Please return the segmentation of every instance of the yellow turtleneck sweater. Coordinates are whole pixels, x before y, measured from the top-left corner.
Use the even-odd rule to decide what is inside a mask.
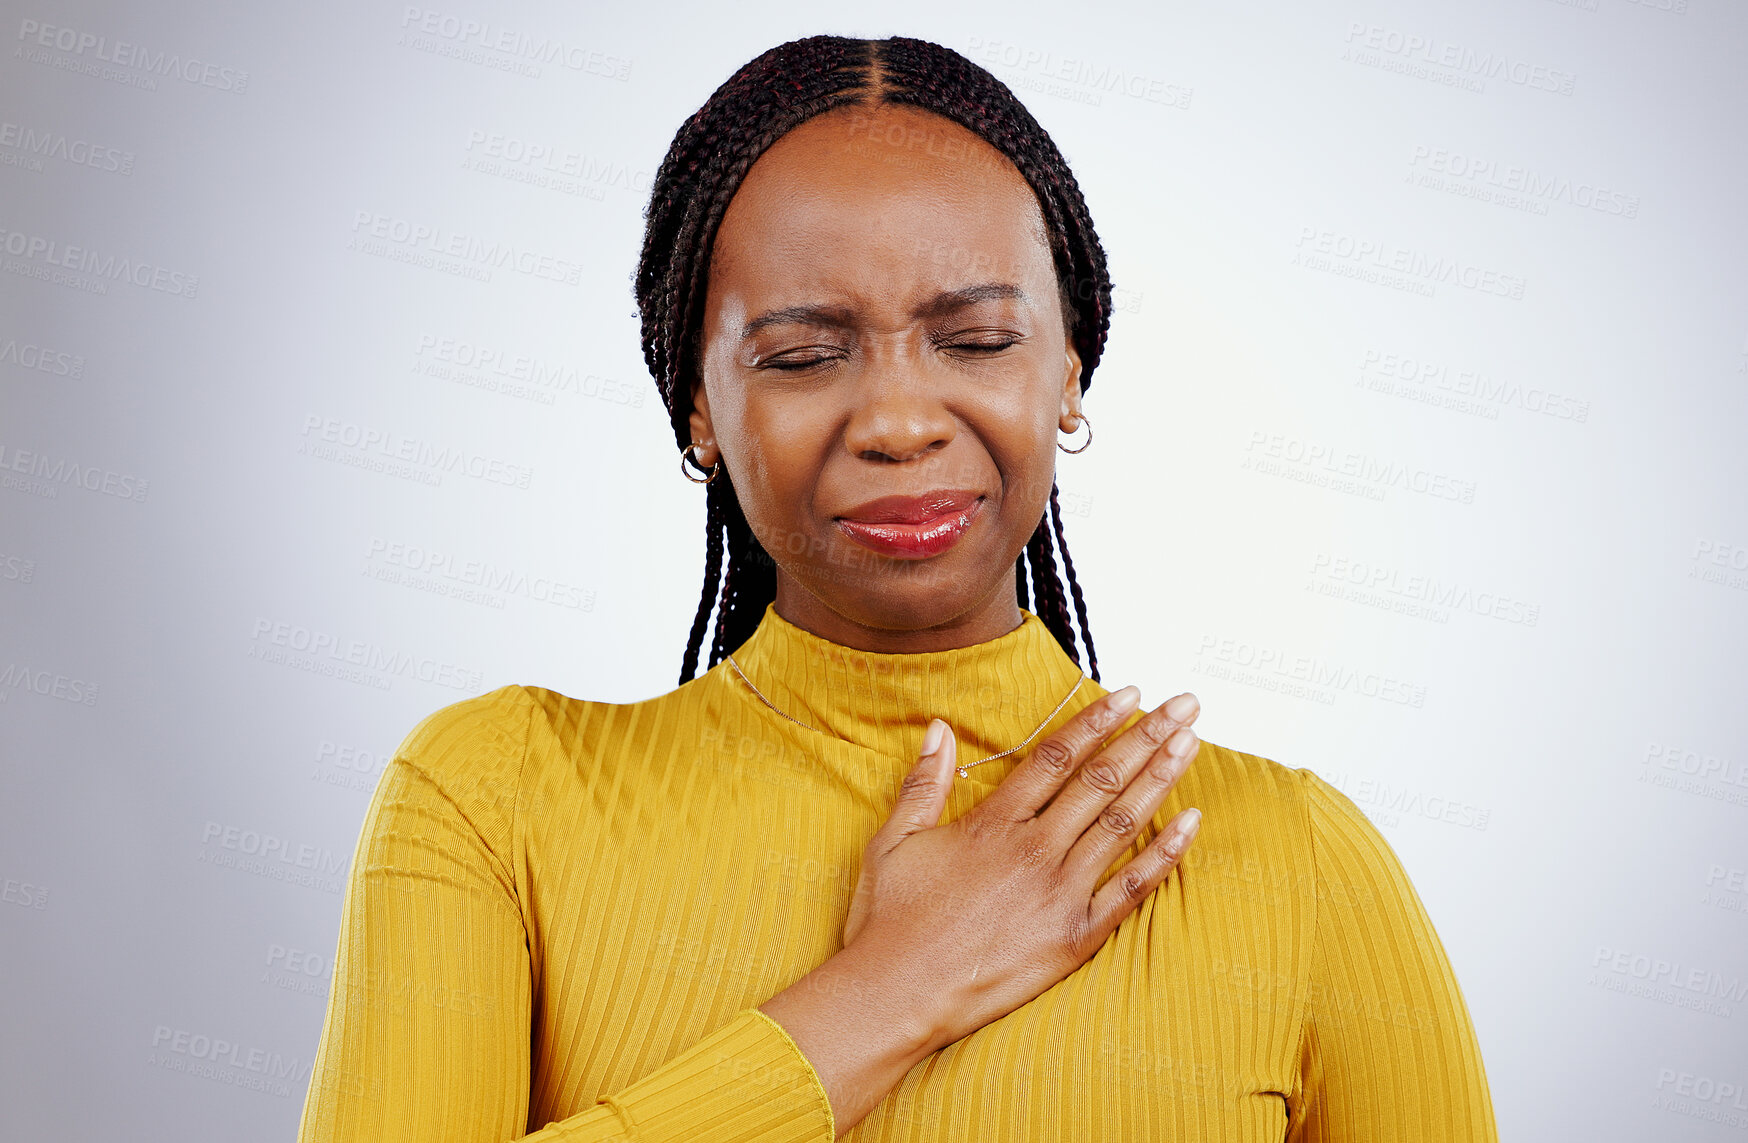
[[[330,1001],[301,1124],[300,1143],[569,1142],[831,1143],[832,1110],[806,1057],[757,1006],[836,953],[863,846],[889,813],[931,715],[949,720],[966,761],[1018,744],[1072,687],[1080,673],[1035,614],[995,641],[920,655],[849,650],[791,625],[770,609],[735,659],[774,705],[820,731],[784,720],[759,701],[725,663],[662,697],[622,705],[513,685],[436,711],[409,735],[378,783],[350,870]],[[858,1141],[1425,1141],[1497,1139],[1481,1056],[1458,984],[1424,908],[1390,847],[1350,800],[1312,773],[1204,742],[1196,760],[1114,872],[1190,804],[1204,811],[1200,834],[1178,867],[1083,966],[1027,1004],[921,1061],[846,1138]],[[943,822],[964,814],[1024,758],[1024,751],[957,775]],[[1088,680],[1045,730],[1052,731],[1106,691]]]

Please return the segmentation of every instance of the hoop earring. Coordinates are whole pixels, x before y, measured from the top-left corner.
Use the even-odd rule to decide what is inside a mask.
[[[713,481],[717,476],[721,466],[720,459],[710,468],[708,478],[700,479],[691,475],[687,468],[688,461],[699,471],[704,471],[703,467],[697,460],[694,452],[698,447],[698,443],[694,443],[681,450],[681,471],[686,478],[696,484],[707,484]]]
[[[1066,449],[1059,441],[1057,447],[1065,453],[1077,454],[1085,450],[1090,444],[1092,440],[1092,424],[1089,417],[1082,413],[1077,413],[1077,417],[1080,422],[1085,424],[1087,431],[1086,441],[1076,449]]]

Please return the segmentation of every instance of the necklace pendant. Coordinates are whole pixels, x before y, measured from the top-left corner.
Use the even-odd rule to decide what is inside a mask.
[[[966,768],[960,767],[956,769],[958,774],[961,778],[968,777],[968,772]]]

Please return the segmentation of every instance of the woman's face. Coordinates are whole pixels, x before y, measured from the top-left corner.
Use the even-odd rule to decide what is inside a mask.
[[[808,120],[779,139],[754,164],[723,215],[710,259],[700,386],[693,391],[692,436],[705,467],[721,458],[754,534],[778,566],[777,608],[785,617],[827,635],[854,627],[892,633],[976,626],[975,616],[1001,616],[997,634],[1018,622],[1012,566],[1048,505],[1058,432],[1075,430],[1081,365],[1065,326],[1057,279],[1035,193],[1011,162],[977,136],[949,120],[909,107],[842,108]]]

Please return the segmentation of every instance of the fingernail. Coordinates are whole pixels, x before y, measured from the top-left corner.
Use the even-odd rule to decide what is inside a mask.
[[[1193,694],[1186,692],[1170,700],[1166,705],[1166,713],[1172,720],[1180,723],[1184,722],[1199,710],[1199,702]]]
[[[1197,807],[1186,810],[1180,826],[1180,831],[1185,837],[1195,833],[1199,826],[1202,816],[1201,811]]]
[[[1108,701],[1109,709],[1118,714],[1126,714],[1137,707],[1141,694],[1135,685],[1129,685],[1112,694]]]
[[[1169,739],[1167,743],[1167,751],[1174,757],[1181,759],[1187,757],[1194,752],[1197,742],[1196,735],[1186,727],[1177,730]]]
[[[934,755],[940,747],[946,728],[945,722],[937,718],[931,720],[925,732],[921,748],[920,757],[928,757]]]

